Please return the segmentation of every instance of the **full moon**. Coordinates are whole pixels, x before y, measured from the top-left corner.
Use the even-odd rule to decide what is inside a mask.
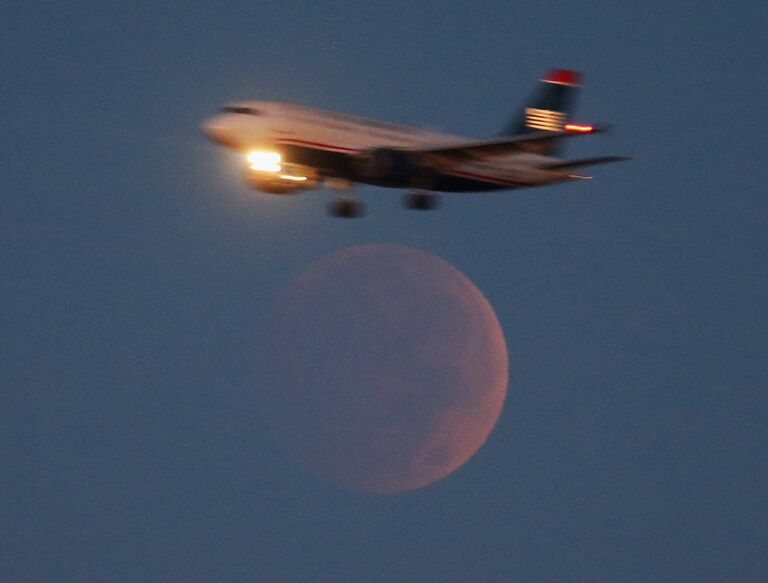
[[[394,245],[361,245],[342,250],[315,261],[296,278],[278,304],[267,351],[271,381],[267,397],[267,410],[276,439],[294,459],[320,477],[350,490],[387,494],[416,489],[440,480],[464,464],[484,443],[499,418],[508,384],[508,359],[503,333],[491,305],[467,277],[447,262],[420,250]]]

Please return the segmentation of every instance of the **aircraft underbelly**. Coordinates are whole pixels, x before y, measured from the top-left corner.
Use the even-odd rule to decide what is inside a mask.
[[[512,171],[501,166],[494,167],[490,165],[480,166],[470,164],[444,169],[431,179],[431,183],[423,187],[438,192],[474,192],[504,190],[550,183],[558,179],[550,172],[521,167]],[[300,144],[282,143],[280,147],[288,160],[295,164],[308,166],[317,169],[321,175],[362,183],[391,188],[413,188],[414,186],[409,177],[393,179],[374,179],[360,175],[356,166],[356,159],[351,151],[330,150],[325,148]]]

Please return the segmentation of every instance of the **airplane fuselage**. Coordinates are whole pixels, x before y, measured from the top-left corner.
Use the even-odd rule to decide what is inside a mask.
[[[488,139],[469,139],[428,130],[286,103],[266,101],[243,102],[227,106],[205,124],[205,133],[214,141],[244,155],[244,180],[253,189],[272,194],[293,194],[314,189],[322,183],[348,193],[337,197],[329,209],[333,215],[348,218],[361,216],[364,206],[348,188],[355,183],[409,189],[403,201],[406,207],[415,210],[430,210],[438,207],[437,192],[472,192],[515,189],[589,178],[576,172],[583,167],[626,160],[622,155],[565,160],[561,158],[565,140],[599,131],[603,128],[571,122],[570,118],[581,83],[580,73],[565,69],[553,69],[541,77],[534,91],[496,137]]]
[[[246,102],[222,108],[220,113],[205,124],[205,132],[211,139],[228,148],[245,153],[256,150],[274,150],[279,152],[282,159],[293,165],[312,169],[320,179],[345,181],[397,188],[424,188],[432,191],[451,192],[490,191],[558,182],[572,178],[566,173],[539,169],[558,159],[529,152],[518,152],[488,159],[477,159],[441,164],[438,156],[427,166],[414,169],[407,152],[421,148],[466,143],[467,138],[386,122],[279,102]],[[387,168],[376,168],[377,164],[387,164]]]

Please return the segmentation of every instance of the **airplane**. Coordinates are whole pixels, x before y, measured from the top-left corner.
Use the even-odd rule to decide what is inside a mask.
[[[354,183],[410,190],[404,199],[406,208],[428,210],[439,207],[438,192],[474,192],[516,189],[591,178],[578,172],[581,167],[627,160],[624,156],[605,156],[571,160],[560,158],[565,138],[600,132],[607,128],[571,122],[570,118],[581,83],[581,73],[565,69],[553,69],[546,73],[522,108],[497,137],[483,140],[474,140],[427,130],[282,102],[264,101],[241,102],[223,106],[218,114],[205,122],[203,130],[209,139],[244,156],[244,177],[249,186],[266,194],[291,195],[318,188],[324,183],[340,193],[328,208],[333,216],[348,218],[360,217],[365,209],[354,193]]]

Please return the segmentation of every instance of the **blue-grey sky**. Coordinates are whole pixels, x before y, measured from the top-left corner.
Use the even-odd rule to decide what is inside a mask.
[[[768,313],[767,82],[765,62],[768,10],[763,2],[468,2],[147,2],[4,0],[0,13],[0,581],[760,581],[768,570]],[[360,243],[397,243],[429,251],[458,267],[487,295],[505,331],[510,355],[510,388],[502,417],[484,448],[461,470],[426,489],[392,497],[347,493],[300,471],[275,450],[252,405],[266,378],[256,355],[271,307],[293,276],[322,254]],[[570,155],[629,154],[635,161],[595,169],[595,180],[513,193],[448,196],[441,212],[426,214],[402,210],[396,191],[362,188],[370,215],[359,221],[336,221],[325,214],[329,193],[282,198],[251,193],[240,182],[237,160],[204,141],[198,127],[223,102],[240,99],[279,99],[475,136],[491,136],[501,128],[541,73],[552,66],[586,72],[578,120],[616,123],[612,134],[575,140],[567,148]]]

